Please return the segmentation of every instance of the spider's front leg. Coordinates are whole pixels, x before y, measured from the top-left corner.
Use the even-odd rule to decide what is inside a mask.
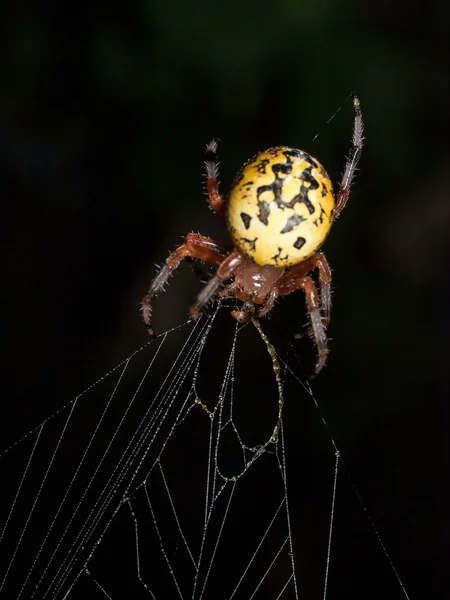
[[[354,118],[354,124],[351,149],[347,158],[340,186],[337,195],[335,207],[333,211],[333,221],[337,218],[344,208],[349,197],[350,189],[356,170],[357,164],[361,155],[364,140],[363,133],[363,126],[362,115],[360,106],[360,102],[356,94],[353,94]]]
[[[150,286],[148,293],[143,299],[141,305],[141,309],[144,323],[150,335],[154,338],[155,334],[152,325],[152,300],[159,292],[163,291],[166,284],[172,273],[179,265],[184,258],[189,257],[199,259],[218,266],[223,262],[228,251],[226,248],[218,244],[212,239],[196,233],[189,233],[186,237],[183,244],[170,254],[165,264],[156,276]]]

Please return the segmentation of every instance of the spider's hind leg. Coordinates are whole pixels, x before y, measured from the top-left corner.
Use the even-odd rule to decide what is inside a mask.
[[[317,353],[317,360],[315,368],[314,376],[318,374],[325,364],[327,356],[329,352],[328,345],[328,340],[326,328],[326,319],[323,318],[322,313],[321,299],[316,286],[312,278],[304,273],[305,263],[300,263],[298,267],[294,267],[283,276],[278,285],[279,294],[282,296],[292,293],[298,289],[302,289],[305,295],[307,308],[311,327],[311,336],[314,342]]]
[[[305,276],[299,281],[299,285],[304,291],[306,298],[306,302],[310,319],[313,340],[314,340],[317,352],[317,360],[313,377],[318,374],[325,365],[328,353],[329,353],[327,332],[322,317],[318,292],[313,280],[309,276]]]
[[[324,253],[322,252],[316,252],[310,259],[312,268],[318,268],[318,276],[320,288],[320,296],[321,312],[325,325],[329,325],[331,314],[331,290],[332,272]]]

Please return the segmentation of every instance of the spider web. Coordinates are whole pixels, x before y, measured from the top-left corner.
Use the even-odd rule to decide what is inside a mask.
[[[332,573],[346,573],[346,567],[332,549],[337,544],[351,557],[343,539],[351,530],[345,520],[338,528],[337,513],[346,513],[347,497],[339,504],[338,472],[346,469],[308,384],[277,353],[257,321],[244,325],[227,321],[226,334],[219,324],[223,305],[219,305],[211,315],[170,330],[137,351],[2,453],[3,498],[7,506],[0,524],[0,598],[107,598],[254,599],[297,599],[305,596],[328,598],[328,591],[340,588]],[[312,416],[321,423],[322,437],[318,448],[309,446],[303,464],[289,464],[289,431],[295,431],[295,442],[303,434],[301,425],[286,416],[285,396],[292,400],[307,399]],[[379,569],[389,572],[389,585],[398,598],[409,596],[370,518],[364,515],[365,529],[377,558],[368,551],[366,569],[360,575],[362,581]],[[366,510],[350,478],[345,481],[362,515]],[[352,545],[354,554],[367,546],[365,538]],[[377,585],[366,592],[365,597],[378,597]],[[315,451],[314,473],[307,470]],[[313,556],[313,576],[306,572]],[[250,339],[251,357],[245,352]]]

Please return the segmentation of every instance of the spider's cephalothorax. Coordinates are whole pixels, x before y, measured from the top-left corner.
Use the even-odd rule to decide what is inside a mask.
[[[235,179],[228,197],[224,199],[219,192],[217,160],[205,161],[209,204],[218,215],[225,218],[233,246],[222,245],[200,234],[190,233],[176,250],[170,254],[165,264],[153,281],[141,305],[145,325],[152,336],[152,300],[163,288],[171,274],[185,257],[191,257],[217,265],[217,271],[200,293],[189,313],[196,318],[205,306],[216,296],[237,298],[245,303],[243,309],[231,312],[236,319],[243,320],[259,306],[256,312],[257,318],[266,315],[272,308],[277,297],[287,295],[299,289],[304,291],[314,340],[318,353],[315,374],[324,366],[328,352],[328,340],[325,328],[330,319],[331,297],[331,271],[324,254],[319,251],[333,223],[345,206],[363,145],[363,127],[359,99],[353,94],[354,120],[352,144],[338,192],[334,196],[332,184],[325,170],[317,160],[305,152],[287,147],[275,147],[258,154],[245,164]],[[214,141],[207,145],[207,152],[215,158],[218,143]],[[318,272],[319,291],[310,275],[316,268]]]

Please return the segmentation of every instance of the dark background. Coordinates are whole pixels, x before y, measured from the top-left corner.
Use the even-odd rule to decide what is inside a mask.
[[[338,182],[351,136],[352,108],[347,96],[354,89],[361,99],[367,141],[351,197],[324,248],[334,271],[334,301],[330,333],[332,350],[328,366],[312,385],[335,437],[345,450],[349,469],[362,489],[411,597],[444,597],[448,538],[448,336],[449,330],[448,235],[450,216],[448,153],[449,67],[448,9],[443,2],[306,2],[200,3],[149,1],[128,3],[54,4],[10,3],[1,7],[0,161],[2,205],[2,332],[4,351],[2,448],[43,419],[147,340],[137,308],[154,273],[154,262],[161,262],[191,229],[226,242],[226,229],[208,208],[202,188],[202,165],[205,142],[220,136],[221,183],[224,193],[241,164],[260,149],[283,144],[301,148],[319,157],[334,181]],[[157,309],[154,326],[160,330],[183,321],[200,283],[186,266]],[[276,311],[304,311],[301,297],[297,304],[280,302]],[[342,109],[327,126],[326,121],[342,105]]]

